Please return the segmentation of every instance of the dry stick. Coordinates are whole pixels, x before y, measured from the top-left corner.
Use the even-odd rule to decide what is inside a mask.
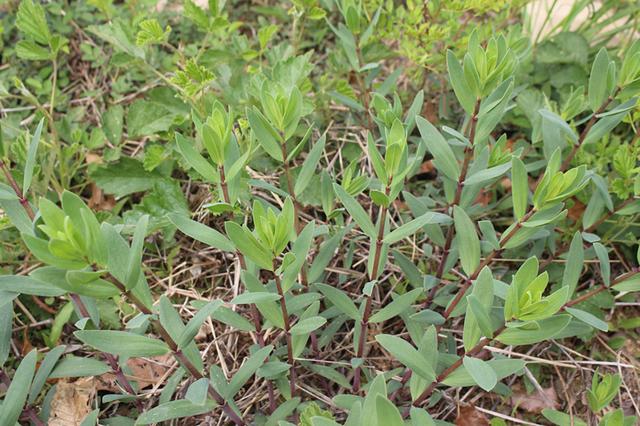
[[[479,353],[490,343],[494,340],[506,329],[506,325],[503,325],[493,332],[495,337],[491,338],[485,337],[481,340],[471,349],[463,354],[456,362],[439,374],[435,380],[427,388],[411,405],[418,407],[433,393],[437,385],[441,383],[459,367],[462,365],[465,356],[473,356]],[[581,303],[599,293],[608,289],[612,286],[625,280],[639,273],[639,267],[632,271],[621,275],[610,283],[612,284],[609,287],[602,285],[591,291],[582,295],[575,299],[566,303],[562,307],[559,311],[563,311],[568,307]]]
[[[165,343],[169,346],[175,359],[197,380],[205,377],[197,368],[184,354],[180,349],[175,341],[157,318],[149,320],[156,332]],[[146,315],[153,315],[153,312],[120,282],[109,273],[109,280],[140,312]],[[208,394],[221,406],[223,411],[231,421],[237,425],[245,425],[245,423],[209,382],[208,387]]]
[[[14,191],[27,215],[32,222],[35,218],[35,214],[31,206],[14,178],[4,162],[0,159],[0,166],[7,180]],[[105,359],[110,366],[117,380],[130,395],[135,395],[136,393],[133,387],[122,371],[118,363],[117,359],[114,355],[105,353],[104,355]],[[90,315],[86,306],[78,294],[70,293],[68,294],[84,318],[90,318]],[[136,400],[136,404],[140,410],[142,407],[140,400]]]
[[[285,335],[286,339],[288,361],[290,365],[290,392],[292,397],[295,396],[296,390],[296,376],[294,360],[292,339],[290,331],[291,327],[288,313],[286,305],[285,296],[283,291],[279,274],[275,272],[275,281],[278,293],[280,297],[280,305],[283,318]],[[274,271],[278,269],[274,259]]]
[[[256,331],[256,339],[259,345],[262,349],[266,345],[262,331],[262,327],[260,314],[255,304],[251,304],[251,312],[250,312]],[[225,203],[231,205],[231,200],[229,194],[224,165],[219,166],[220,183]],[[276,408],[274,393],[272,383],[266,379],[269,401],[269,406],[270,412],[274,412]],[[236,250],[235,255],[236,253],[241,270],[246,270],[246,263],[244,257],[240,251]]]
[[[378,232],[375,244],[375,250],[371,272],[370,279],[373,280],[377,278],[381,255],[387,211],[387,206],[382,204],[379,215],[379,223]],[[372,299],[371,295],[365,295],[365,307],[362,320],[356,357],[362,359],[364,355],[364,349],[367,339],[369,318],[371,314],[372,306]],[[360,388],[360,378],[361,366],[357,366],[354,372],[353,385],[353,391],[358,392]],[[390,184],[385,187],[385,195],[388,196],[390,192]],[[389,183],[393,179],[389,177]]]
[[[475,138],[478,119],[481,103],[481,99],[477,99],[471,118],[469,137],[469,146],[465,147],[463,164],[457,184],[456,191],[453,202],[448,207],[459,205],[470,162],[473,156]],[[430,290],[423,305],[425,309],[429,307],[435,296],[439,287],[439,284],[444,274],[445,265],[449,256],[452,243],[455,232],[453,224],[448,228],[446,240],[443,250],[443,255],[436,271],[436,281]]]

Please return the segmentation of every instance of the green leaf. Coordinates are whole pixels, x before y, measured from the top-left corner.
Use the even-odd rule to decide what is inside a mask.
[[[477,172],[466,178],[464,182],[465,185],[477,185],[484,184],[503,175],[505,173],[511,168],[512,164],[508,162],[496,166],[481,170]]]
[[[221,233],[212,228],[198,222],[192,220],[180,214],[170,214],[168,217],[171,222],[182,232],[187,235],[214,248],[229,252],[235,252],[235,247],[231,241]]]
[[[163,341],[140,335],[124,331],[102,330],[81,330],[74,333],[77,338],[86,344],[98,350],[114,354],[125,357],[133,357],[156,356],[163,355],[169,352],[169,348]]]
[[[263,291],[261,292],[246,292],[235,297],[230,303],[233,304],[256,304],[265,302],[276,301],[280,299],[280,296],[277,294]]]
[[[27,194],[31,184],[33,175],[33,171],[35,166],[37,150],[39,145],[42,130],[44,122],[44,118],[42,118],[39,123],[29,145],[27,157],[25,164],[23,183],[22,190],[23,194]]]
[[[145,425],[157,423],[178,418],[191,417],[207,413],[213,410],[217,405],[215,401],[209,400],[203,405],[197,404],[185,399],[166,402],[148,410],[139,415],[136,421],[135,425]]]
[[[124,108],[120,105],[111,105],[102,116],[102,129],[107,138],[114,146],[118,146],[122,140],[124,117]]]
[[[7,360],[12,347],[13,341],[12,342],[14,308],[13,301],[18,295],[14,293],[1,292],[0,295],[2,298],[3,304],[0,305],[0,366],[3,366]]]
[[[602,47],[598,52],[592,65],[588,86],[588,97],[589,105],[594,112],[598,110],[605,101],[608,95],[607,90],[607,77],[609,65],[609,57],[606,48]]]
[[[453,210],[457,244],[459,255],[463,270],[469,275],[473,274],[480,264],[480,241],[474,225],[463,209],[456,205]]]
[[[553,409],[546,408],[542,410],[542,414],[544,417],[555,425],[560,426],[587,426],[587,423],[580,419],[576,417]]]
[[[179,133],[175,133],[176,141],[176,145],[178,150],[188,164],[207,180],[209,183],[216,183],[220,181],[220,177],[219,173],[210,162],[205,159],[194,147],[192,143]]]
[[[363,232],[373,239],[375,239],[377,233],[374,225],[368,215],[359,203],[352,197],[338,184],[333,184],[334,190],[344,206],[355,221],[359,225]]]
[[[391,426],[404,426],[404,422],[400,413],[397,407],[390,401],[385,397],[381,395],[377,395],[376,400],[376,409],[378,425]]]
[[[608,112],[606,116],[602,116],[593,126],[583,141],[583,145],[588,145],[598,141],[611,132],[623,119],[628,113],[630,108],[633,108],[637,102],[637,98],[633,97],[613,110]]]
[[[423,288],[418,288],[395,298],[393,301],[370,317],[369,322],[374,323],[382,322],[392,318],[407,310],[414,302],[417,298],[423,292]]]
[[[218,299],[217,300],[213,300],[199,310],[197,314],[193,316],[189,322],[188,322],[180,335],[176,340],[179,348],[182,348],[191,342],[206,319],[214,313],[224,303]]]
[[[633,292],[640,291],[640,275],[637,274],[613,286],[612,288],[617,291],[622,292]]]
[[[40,365],[31,385],[29,395],[27,402],[29,404],[33,404],[38,396],[50,374],[53,370],[61,356],[65,350],[65,346],[58,346],[48,352]]]
[[[467,297],[467,300],[472,314],[484,336],[491,338],[493,334],[493,326],[490,318],[488,312],[491,308],[491,306],[487,307],[483,305],[479,298],[472,294]]]
[[[290,330],[290,335],[302,335],[309,334],[315,330],[319,328],[326,323],[326,319],[319,316],[315,316],[302,320],[294,325]]]
[[[342,291],[336,288],[326,284],[315,284],[314,286],[342,312],[355,321],[357,321],[361,318],[360,313],[351,298]]]
[[[0,277],[0,290],[22,294],[26,294],[39,296],[50,297],[61,296],[67,292],[53,285],[30,277],[24,276],[5,275]]]
[[[242,227],[234,222],[228,221],[225,224],[226,233],[237,248],[242,254],[250,259],[263,269],[273,271],[273,255],[265,248],[261,244],[246,227]]]
[[[149,215],[142,215],[138,221],[135,228],[127,262],[126,275],[123,283],[126,289],[129,290],[133,289],[139,282],[142,271],[141,265],[144,248],[144,240],[146,237],[149,220]]]
[[[592,245],[599,260],[600,269],[600,273],[604,282],[606,286],[610,286],[610,265],[608,253],[606,248],[600,243],[597,242]]]
[[[476,345],[482,336],[492,337],[493,333],[493,328],[489,317],[489,313],[492,307],[494,298],[493,281],[493,277],[491,271],[488,267],[484,267],[479,274],[477,279],[473,284],[471,291],[471,295],[467,296],[470,303],[468,303],[463,329],[463,342],[465,350],[469,350]]]
[[[454,90],[455,94],[465,111],[470,115],[473,111],[476,100],[470,87],[469,86],[465,77],[463,69],[455,55],[451,50],[447,50],[447,66],[450,83]]]
[[[436,426],[436,424],[432,418],[426,410],[415,407],[411,407],[410,413],[411,421],[411,426]]]
[[[203,378],[197,380],[190,385],[189,386],[185,395],[185,398],[194,404],[199,405],[204,405],[207,400],[209,385],[209,379],[203,377]]]
[[[273,346],[269,345],[258,350],[249,357],[246,360],[233,376],[228,386],[225,390],[226,395],[223,395],[230,401],[255,373],[265,362],[273,350]]]
[[[256,306],[264,318],[280,329],[284,329],[284,321],[279,305],[272,301],[266,301],[264,302],[257,302]],[[241,272],[241,278],[245,285],[247,290],[253,293],[264,292],[267,290],[265,288],[253,274],[246,271]]]
[[[512,159],[512,196],[514,215],[518,221],[526,214],[528,202],[528,177],[524,163],[518,158],[514,156]]]
[[[545,340],[551,339],[555,335],[559,333],[567,327],[571,319],[571,315],[562,315],[562,314],[536,321],[532,321],[525,323],[519,328],[508,328],[497,336],[495,339],[507,345],[524,345],[533,344]]]
[[[42,46],[31,40],[20,40],[15,47],[17,56],[22,59],[28,60],[39,61],[49,60],[52,59],[52,52],[48,49]]]
[[[118,49],[134,57],[141,59],[145,58],[144,50],[134,44],[133,40],[130,37],[130,32],[124,20],[116,20],[107,24],[99,25],[94,25],[87,27],[88,31],[96,35],[114,46]]]
[[[502,379],[518,372],[525,367],[525,362],[518,359],[493,359],[486,362],[494,371],[498,380],[502,380]],[[476,385],[476,381],[469,373],[467,369],[461,366],[441,382],[447,386],[456,387],[472,386]]]
[[[429,122],[419,116],[415,120],[423,141],[433,156],[436,168],[446,176],[452,180],[457,181],[460,174],[460,167],[451,148],[445,139],[437,129]]]
[[[166,295],[161,295],[158,306],[159,319],[161,324],[175,342],[185,329],[181,316],[173,306]],[[187,358],[195,367],[198,371],[202,371],[204,367],[199,349],[194,342],[190,342],[181,349],[184,354]]]
[[[292,244],[290,252],[296,257],[293,262],[285,267],[282,276],[282,283],[283,291],[286,292],[293,286],[299,273],[307,261],[307,256],[311,248],[313,241],[315,226],[314,221],[310,221],[303,229]]]
[[[160,103],[140,99],[133,102],[129,107],[127,114],[127,128],[129,136],[136,138],[169,131],[173,125],[177,115],[166,108],[166,106]]]
[[[104,362],[90,358],[72,356],[68,356],[58,362],[54,369],[48,377],[50,379],[63,378],[80,377],[99,376],[107,372],[111,371],[111,368]]]
[[[18,200],[18,197],[12,188],[7,185],[0,183],[0,200]]]
[[[309,184],[316,171],[316,168],[324,151],[326,139],[326,134],[323,134],[322,136],[309,152],[303,163],[295,183],[294,190],[295,197],[299,197]]]
[[[469,374],[480,387],[486,391],[491,391],[496,386],[498,379],[495,371],[491,367],[490,365],[481,359],[465,356],[463,359],[463,365]]]
[[[51,38],[51,34],[48,27],[45,14],[44,9],[38,2],[34,3],[33,0],[22,0],[17,13],[15,23],[19,30],[26,36],[33,39],[43,45],[48,45]],[[14,423],[7,423],[12,425]]]
[[[594,315],[588,312],[574,308],[567,307],[564,310],[576,318],[597,329],[606,332],[608,331],[608,324],[604,321],[598,318]]]
[[[451,218],[445,214],[433,212],[427,212],[421,216],[408,222],[389,233],[384,237],[383,242],[386,244],[392,244],[414,234],[423,227],[428,224],[447,224],[451,222]]]
[[[97,168],[95,171],[89,173],[91,178],[105,193],[112,194],[119,198],[130,194],[150,190],[159,181],[164,179],[159,173],[146,171],[143,166],[138,160],[127,157],[122,157],[118,162]]]
[[[395,358],[401,363],[418,375],[430,383],[435,380],[436,374],[428,360],[415,348],[408,342],[400,337],[384,334],[379,334],[375,336],[376,341]]]
[[[266,153],[279,162],[283,162],[284,161],[280,144],[282,142],[279,137],[278,133],[260,111],[255,107],[247,110],[247,117],[251,127],[258,141]]]
[[[569,296],[573,295],[581,275],[584,264],[584,250],[581,232],[577,231],[574,235],[571,242],[566,261],[562,281],[562,287],[569,287]]]
[[[19,418],[22,411],[28,395],[30,386],[35,372],[37,359],[37,350],[33,349],[23,358],[15,372],[13,378],[5,395],[0,410],[0,414],[3,424],[10,425],[15,425]]]

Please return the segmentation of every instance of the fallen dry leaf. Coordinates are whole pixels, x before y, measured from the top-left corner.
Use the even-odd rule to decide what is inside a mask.
[[[476,409],[476,407],[472,405],[465,405],[459,407],[459,412],[457,417],[455,421],[455,426],[488,426],[490,425],[489,421],[482,412]]]
[[[574,198],[574,202],[573,206],[568,209],[568,216],[571,220],[576,221],[577,221],[583,217],[586,206],[581,202]]]
[[[131,358],[126,362],[131,371],[131,375],[127,377],[133,382],[137,382],[139,388],[144,389],[154,385],[163,377],[170,367],[173,359],[171,355],[165,355],[161,356],[148,358]],[[121,392],[121,387],[117,384],[114,373],[105,373],[97,378],[96,389],[112,392]]]
[[[511,190],[512,186],[512,182],[510,178],[504,177],[500,182],[500,184],[503,189],[508,191]]]
[[[429,161],[426,161],[421,164],[420,171],[422,173],[430,173],[434,171],[435,169],[434,165],[432,160],[427,160]]]
[[[492,196],[490,192],[486,191],[483,189],[481,189],[475,201],[478,204],[485,207],[491,202]]]
[[[541,413],[543,409],[549,408],[550,409],[557,409],[561,406],[558,401],[556,392],[553,387],[549,387],[540,392],[537,391],[531,394],[527,394],[525,390],[519,391],[515,391],[511,398],[511,401],[513,405],[526,411],[533,413]]]
[[[74,382],[60,381],[56,384],[56,390],[51,403],[51,411],[48,426],[79,426],[87,415],[91,410],[91,403],[96,393],[96,380],[92,377],[78,379]]]

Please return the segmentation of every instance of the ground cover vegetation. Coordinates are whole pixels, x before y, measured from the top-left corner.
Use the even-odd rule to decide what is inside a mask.
[[[0,5],[2,60],[0,68],[0,389],[1,424],[62,425],[232,424],[328,426],[529,424],[631,426],[639,420],[640,177],[638,133],[640,82],[639,6],[632,1],[577,1],[559,24],[527,2],[472,0],[416,2],[333,0],[168,2],[92,0],[74,2],[21,0]],[[544,24],[533,30],[534,17]]]

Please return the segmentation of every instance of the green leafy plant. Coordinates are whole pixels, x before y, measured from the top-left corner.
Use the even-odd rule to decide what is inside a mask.
[[[59,378],[115,376],[114,388],[91,403],[82,424],[190,424],[212,421],[240,425],[430,425],[466,422],[451,409],[466,400],[456,389],[474,388],[473,418],[493,414],[492,425],[511,418],[562,425],[635,425],[634,361],[622,348],[634,338],[640,287],[639,173],[636,125],[640,72],[640,41],[589,45],[585,29],[555,33],[547,39],[525,36],[519,24],[525,14],[519,3],[475,1],[429,2],[422,5],[346,0],[253,5],[219,1],[149,9],[132,2],[91,1],[66,5],[23,0],[3,19],[6,66],[0,70],[0,170],[0,231],[3,274],[0,278],[0,378],[5,385],[0,414],[6,424],[47,424],[55,415]],[[527,395],[564,384],[567,369],[577,398],[524,415]],[[166,367],[150,387],[132,368],[138,361]],[[492,32],[486,24],[490,15],[496,22]],[[593,377],[582,389],[579,378]],[[574,77],[552,76],[551,69]]]

